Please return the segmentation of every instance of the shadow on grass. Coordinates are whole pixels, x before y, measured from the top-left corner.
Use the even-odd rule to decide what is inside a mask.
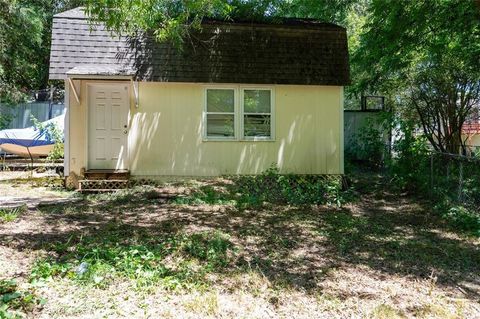
[[[100,284],[108,283],[108,276],[115,273],[123,277],[136,279],[141,284],[160,283],[168,287],[194,287],[207,286],[211,280],[207,274],[225,278],[251,271],[257,272],[266,277],[273,286],[288,287],[303,291],[316,291],[332,269],[344,267],[366,266],[383,274],[409,276],[424,279],[434,274],[442,285],[455,287],[463,282],[472,282],[478,285],[480,266],[479,247],[473,242],[446,231],[444,225],[426,208],[407,197],[383,192],[381,183],[373,183],[375,196],[366,193],[359,203],[341,208],[318,206],[302,208],[280,205],[272,205],[251,209],[239,209],[234,205],[179,204],[174,195],[163,193],[161,189],[149,188],[116,194],[86,197],[83,201],[62,206],[54,205],[40,207],[43,223],[34,231],[11,235],[0,230],[0,240],[17,242],[19,248],[44,249],[51,255],[34,269],[35,277],[65,276]],[[83,261],[88,265],[85,276],[79,269]],[[478,291],[465,289],[473,296],[478,297]]]

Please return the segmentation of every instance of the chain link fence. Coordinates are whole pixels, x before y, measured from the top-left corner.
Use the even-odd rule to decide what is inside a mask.
[[[430,189],[430,195],[435,199],[442,199],[446,198],[453,203],[461,205],[472,210],[480,213],[480,156],[476,155],[480,151],[480,147],[473,147],[472,152],[468,155],[460,155],[436,152],[432,151],[430,154],[430,179],[429,183]]]

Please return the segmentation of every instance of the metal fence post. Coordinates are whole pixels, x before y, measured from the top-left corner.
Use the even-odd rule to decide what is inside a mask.
[[[433,195],[433,181],[434,175],[433,168],[434,158],[434,154],[435,153],[431,152],[430,161],[430,192],[431,198]]]
[[[447,164],[446,171],[447,183],[449,182],[450,178],[450,169],[451,159],[449,158],[447,158]]]
[[[458,200],[460,204],[462,201],[463,194],[462,190],[463,186],[463,163],[461,159],[460,158],[459,165],[459,176],[458,193]]]

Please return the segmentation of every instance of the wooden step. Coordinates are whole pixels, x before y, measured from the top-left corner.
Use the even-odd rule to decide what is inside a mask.
[[[130,172],[127,170],[88,170],[84,173],[85,179],[86,180],[128,180],[130,176]]]

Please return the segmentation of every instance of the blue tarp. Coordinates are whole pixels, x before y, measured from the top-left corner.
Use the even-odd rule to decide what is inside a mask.
[[[31,147],[56,144],[50,135],[48,129],[41,130],[35,127],[29,127],[22,129],[9,129],[0,131],[0,149],[2,144],[11,144],[26,147],[28,148]],[[60,130],[63,134],[64,124],[64,115],[61,115],[50,120],[43,122],[44,128],[52,125],[56,125]]]

